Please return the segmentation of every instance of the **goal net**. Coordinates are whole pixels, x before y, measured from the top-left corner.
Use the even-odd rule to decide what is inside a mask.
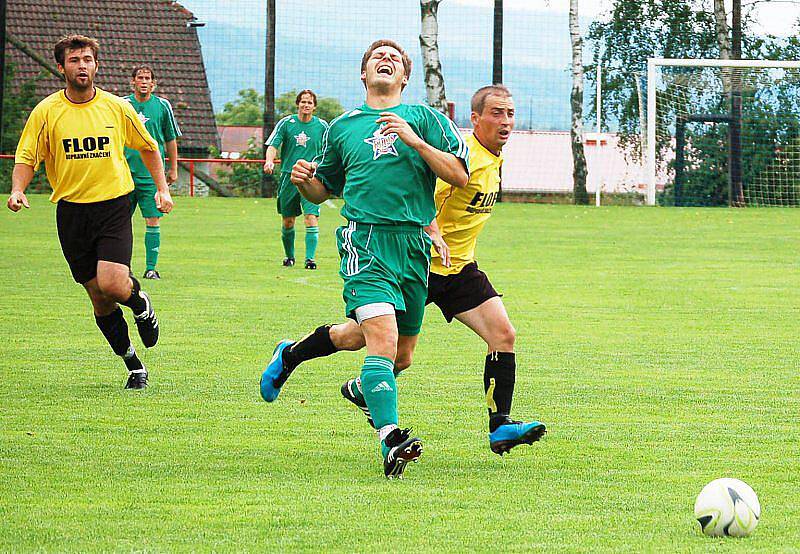
[[[647,121],[648,185],[648,203],[684,206],[796,206],[800,204],[800,62],[740,60],[688,60],[650,59],[648,65]]]

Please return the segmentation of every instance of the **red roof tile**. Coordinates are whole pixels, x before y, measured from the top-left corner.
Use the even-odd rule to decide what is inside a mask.
[[[54,65],[52,46],[65,34],[78,33],[98,38],[101,48],[98,58],[100,63],[96,84],[107,91],[120,95],[130,94],[130,72],[135,64],[151,65],[158,79],[157,94],[171,101],[183,135],[179,143],[181,151],[205,150],[212,145],[220,147],[200,45],[195,28],[187,26],[194,16],[181,5],[170,0],[140,0],[136,2],[113,0],[9,0],[7,4],[7,31]],[[7,41],[6,46],[6,61],[15,65],[15,80],[34,78],[42,73],[42,67]],[[37,84],[36,91],[41,98],[63,86],[60,80],[47,72]]]

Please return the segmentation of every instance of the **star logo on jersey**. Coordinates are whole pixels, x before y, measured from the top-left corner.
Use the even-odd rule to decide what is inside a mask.
[[[370,138],[364,139],[364,142],[371,145],[373,149],[373,160],[376,160],[384,155],[388,155],[399,156],[398,152],[394,144],[399,137],[396,133],[391,133],[388,135],[383,135],[379,127]]]
[[[146,124],[149,120],[149,118],[145,116],[145,114],[141,112],[139,112],[138,114],[137,112],[138,117],[140,120],[142,124]]]
[[[304,133],[304,131],[300,131],[302,132],[298,135],[295,135],[294,137],[296,141],[296,145],[299,146],[305,147],[310,138],[309,136]]]

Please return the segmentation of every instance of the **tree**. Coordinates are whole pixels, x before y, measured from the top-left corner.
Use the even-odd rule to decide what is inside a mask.
[[[7,63],[5,67],[5,89],[3,97],[2,139],[0,150],[5,153],[14,152],[20,137],[28,116],[39,100],[35,93],[36,79],[20,82],[15,81],[15,68],[13,63]],[[10,191],[13,159],[0,165],[0,192],[6,193]],[[44,171],[40,169],[30,186],[30,191],[35,191],[44,186],[45,180]]]
[[[447,104],[444,81],[438,46],[438,6],[442,0],[420,0],[421,18],[421,33],[419,38],[425,76],[424,74],[428,104],[443,113],[447,111]]]
[[[647,57],[696,58],[733,58],[727,14],[721,0],[613,0],[609,20],[591,24],[589,39],[602,44],[604,49],[603,94],[603,109],[606,119],[617,120],[620,129],[621,143],[628,153],[638,157],[640,150],[640,121],[642,100],[637,90],[643,88]],[[740,177],[746,192],[762,176],[786,163],[786,152],[797,149],[799,110],[796,100],[800,83],[795,73],[780,81],[756,72],[678,70],[662,75],[658,99],[656,148],[660,153],[671,149],[671,130],[680,114],[693,113],[731,114],[732,75],[751,80],[742,98],[741,124],[748,136],[758,140],[741,141],[741,159],[747,161]],[[726,154],[730,147],[727,125],[689,124],[686,128],[686,174],[681,194],[701,204],[725,205],[728,199],[728,177],[732,165]],[[796,59],[799,52],[791,50],[794,37],[783,41],[770,37],[758,37],[749,32],[755,19],[751,4],[742,19],[743,58]],[[669,185],[659,200],[669,202],[675,197],[673,187]],[[720,89],[724,92],[716,97],[703,92]],[[593,66],[589,66],[589,80],[594,78]],[[758,94],[768,86],[771,94]],[[688,79],[695,81],[688,88],[685,83]]]
[[[318,96],[318,101],[315,115],[325,121],[330,122],[344,112],[344,108],[336,98]],[[294,90],[290,90],[277,97],[275,102],[276,116],[276,120],[286,116],[297,112],[297,107],[295,102],[298,91]]]
[[[236,100],[226,103],[222,111],[216,115],[217,125],[261,126],[263,117],[264,96],[253,88],[240,90]],[[315,115],[329,122],[345,110],[337,99],[330,97],[318,97],[318,104]],[[295,100],[298,91],[290,90],[277,97],[275,102],[276,120],[296,112]]]
[[[589,200],[586,188],[586,182],[588,171],[583,145],[583,85],[584,77],[583,73],[582,42],[578,12],[578,0],[570,0],[569,23],[569,28],[572,46],[572,90],[570,95],[572,116],[571,133],[571,140],[573,159],[573,192],[575,204],[588,204]]]
[[[264,96],[252,88],[239,90],[237,99],[225,104],[222,112],[216,115],[217,124],[224,125],[259,126],[261,123],[263,115]]]

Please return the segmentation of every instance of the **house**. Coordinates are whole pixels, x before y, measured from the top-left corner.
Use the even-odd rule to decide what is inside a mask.
[[[220,147],[203,59],[193,14],[176,2],[169,0],[140,0],[133,2],[114,0],[7,0],[6,63],[14,66],[14,81],[6,86],[13,87],[14,83],[36,79],[36,95],[43,98],[64,85],[54,73],[56,64],[53,55],[53,46],[63,35],[77,33],[98,39],[100,43],[99,64],[96,84],[105,90],[123,96],[130,93],[130,73],[134,66],[144,64],[153,67],[158,83],[157,94],[168,99],[172,104],[183,135],[179,142],[179,150],[182,156],[206,157],[210,146]]]
[[[514,131],[504,150],[503,190],[512,193],[542,193],[567,194],[573,191],[571,138],[569,131]],[[619,136],[612,133],[597,134],[587,133],[583,144],[588,167],[587,192],[594,193],[599,185],[605,193],[645,193],[647,180],[645,167],[640,159],[620,148]],[[219,126],[222,157],[236,159],[246,150],[251,140],[261,145],[262,127],[234,126]],[[657,188],[662,191],[668,177],[662,172],[657,177],[658,181]],[[462,135],[470,134],[471,130],[461,129]]]

